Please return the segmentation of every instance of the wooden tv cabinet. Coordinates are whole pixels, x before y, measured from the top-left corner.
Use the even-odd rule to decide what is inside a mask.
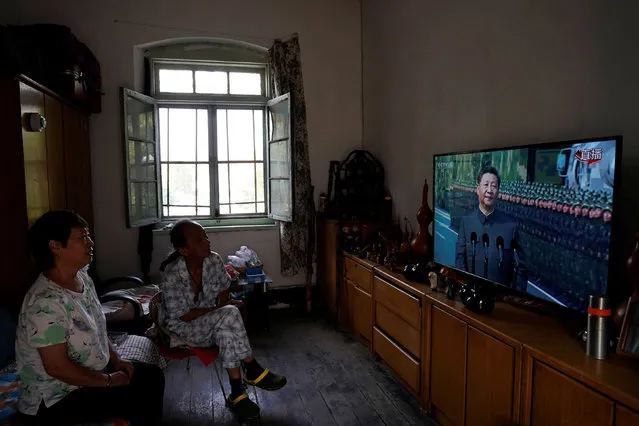
[[[441,292],[434,292],[426,285],[410,282],[401,275],[369,261],[343,252],[340,306],[343,321],[371,350],[420,401],[424,409],[432,414],[442,425],[491,426],[513,425],[534,426],[544,425],[553,426],[569,425],[618,426],[639,425],[639,361],[611,355],[608,360],[601,361],[585,356],[585,344],[565,330],[553,319],[503,303],[497,303],[492,314],[477,314],[468,310],[457,300],[450,300]]]

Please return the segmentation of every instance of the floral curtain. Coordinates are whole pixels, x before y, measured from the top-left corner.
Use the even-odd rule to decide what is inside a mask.
[[[269,51],[270,64],[272,71],[272,85],[275,97],[290,92],[291,124],[291,145],[293,149],[293,192],[294,196],[293,215],[293,223],[280,222],[281,273],[285,276],[293,276],[305,270],[308,276],[311,272],[314,253],[314,221],[315,209],[311,179],[305,104],[299,42],[298,36],[294,35],[291,39],[284,41],[277,39]]]

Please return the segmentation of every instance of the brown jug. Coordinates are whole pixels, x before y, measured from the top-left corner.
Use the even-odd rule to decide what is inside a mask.
[[[421,259],[428,261],[432,259],[432,237],[429,232],[428,227],[433,219],[433,212],[428,205],[428,191],[429,189],[427,179],[425,179],[422,197],[422,202],[417,212],[417,219],[419,226],[419,230],[410,243],[411,251],[413,255]]]

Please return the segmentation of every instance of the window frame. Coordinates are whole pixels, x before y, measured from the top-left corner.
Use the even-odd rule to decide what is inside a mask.
[[[267,158],[268,116],[269,112],[267,106],[270,92],[269,77],[269,66],[265,63],[204,61],[156,59],[151,60],[151,86],[152,96],[156,101],[158,136],[158,158],[160,222],[170,222],[185,218],[193,218],[203,222],[235,221],[244,219],[250,221],[269,219],[269,198]],[[165,162],[159,161],[162,155],[159,131],[159,112],[160,108],[207,108],[209,124],[209,152],[210,216],[165,216],[163,191],[162,164],[176,163],[172,161]],[[263,153],[262,160],[263,169],[264,213],[232,214],[220,215],[219,190],[219,160],[217,154],[217,113],[218,109],[262,110]],[[254,71],[260,72],[262,95],[201,94],[195,93],[171,93],[159,91],[159,69],[190,69],[193,73],[193,84],[195,84],[195,70],[230,72]],[[228,161],[224,164],[241,163],[259,163],[260,161]],[[192,162],[183,162],[191,164],[203,164],[196,160]],[[230,77],[227,81],[227,88],[230,88]]]

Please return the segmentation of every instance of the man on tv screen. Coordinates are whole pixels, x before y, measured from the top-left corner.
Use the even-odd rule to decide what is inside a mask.
[[[526,292],[526,284],[525,269],[522,263],[524,258],[519,241],[517,223],[508,216],[496,209],[501,181],[498,170],[490,165],[484,165],[478,173],[476,193],[478,198],[478,207],[469,214],[461,218],[456,245],[456,253],[455,266],[460,269],[495,282]]]

